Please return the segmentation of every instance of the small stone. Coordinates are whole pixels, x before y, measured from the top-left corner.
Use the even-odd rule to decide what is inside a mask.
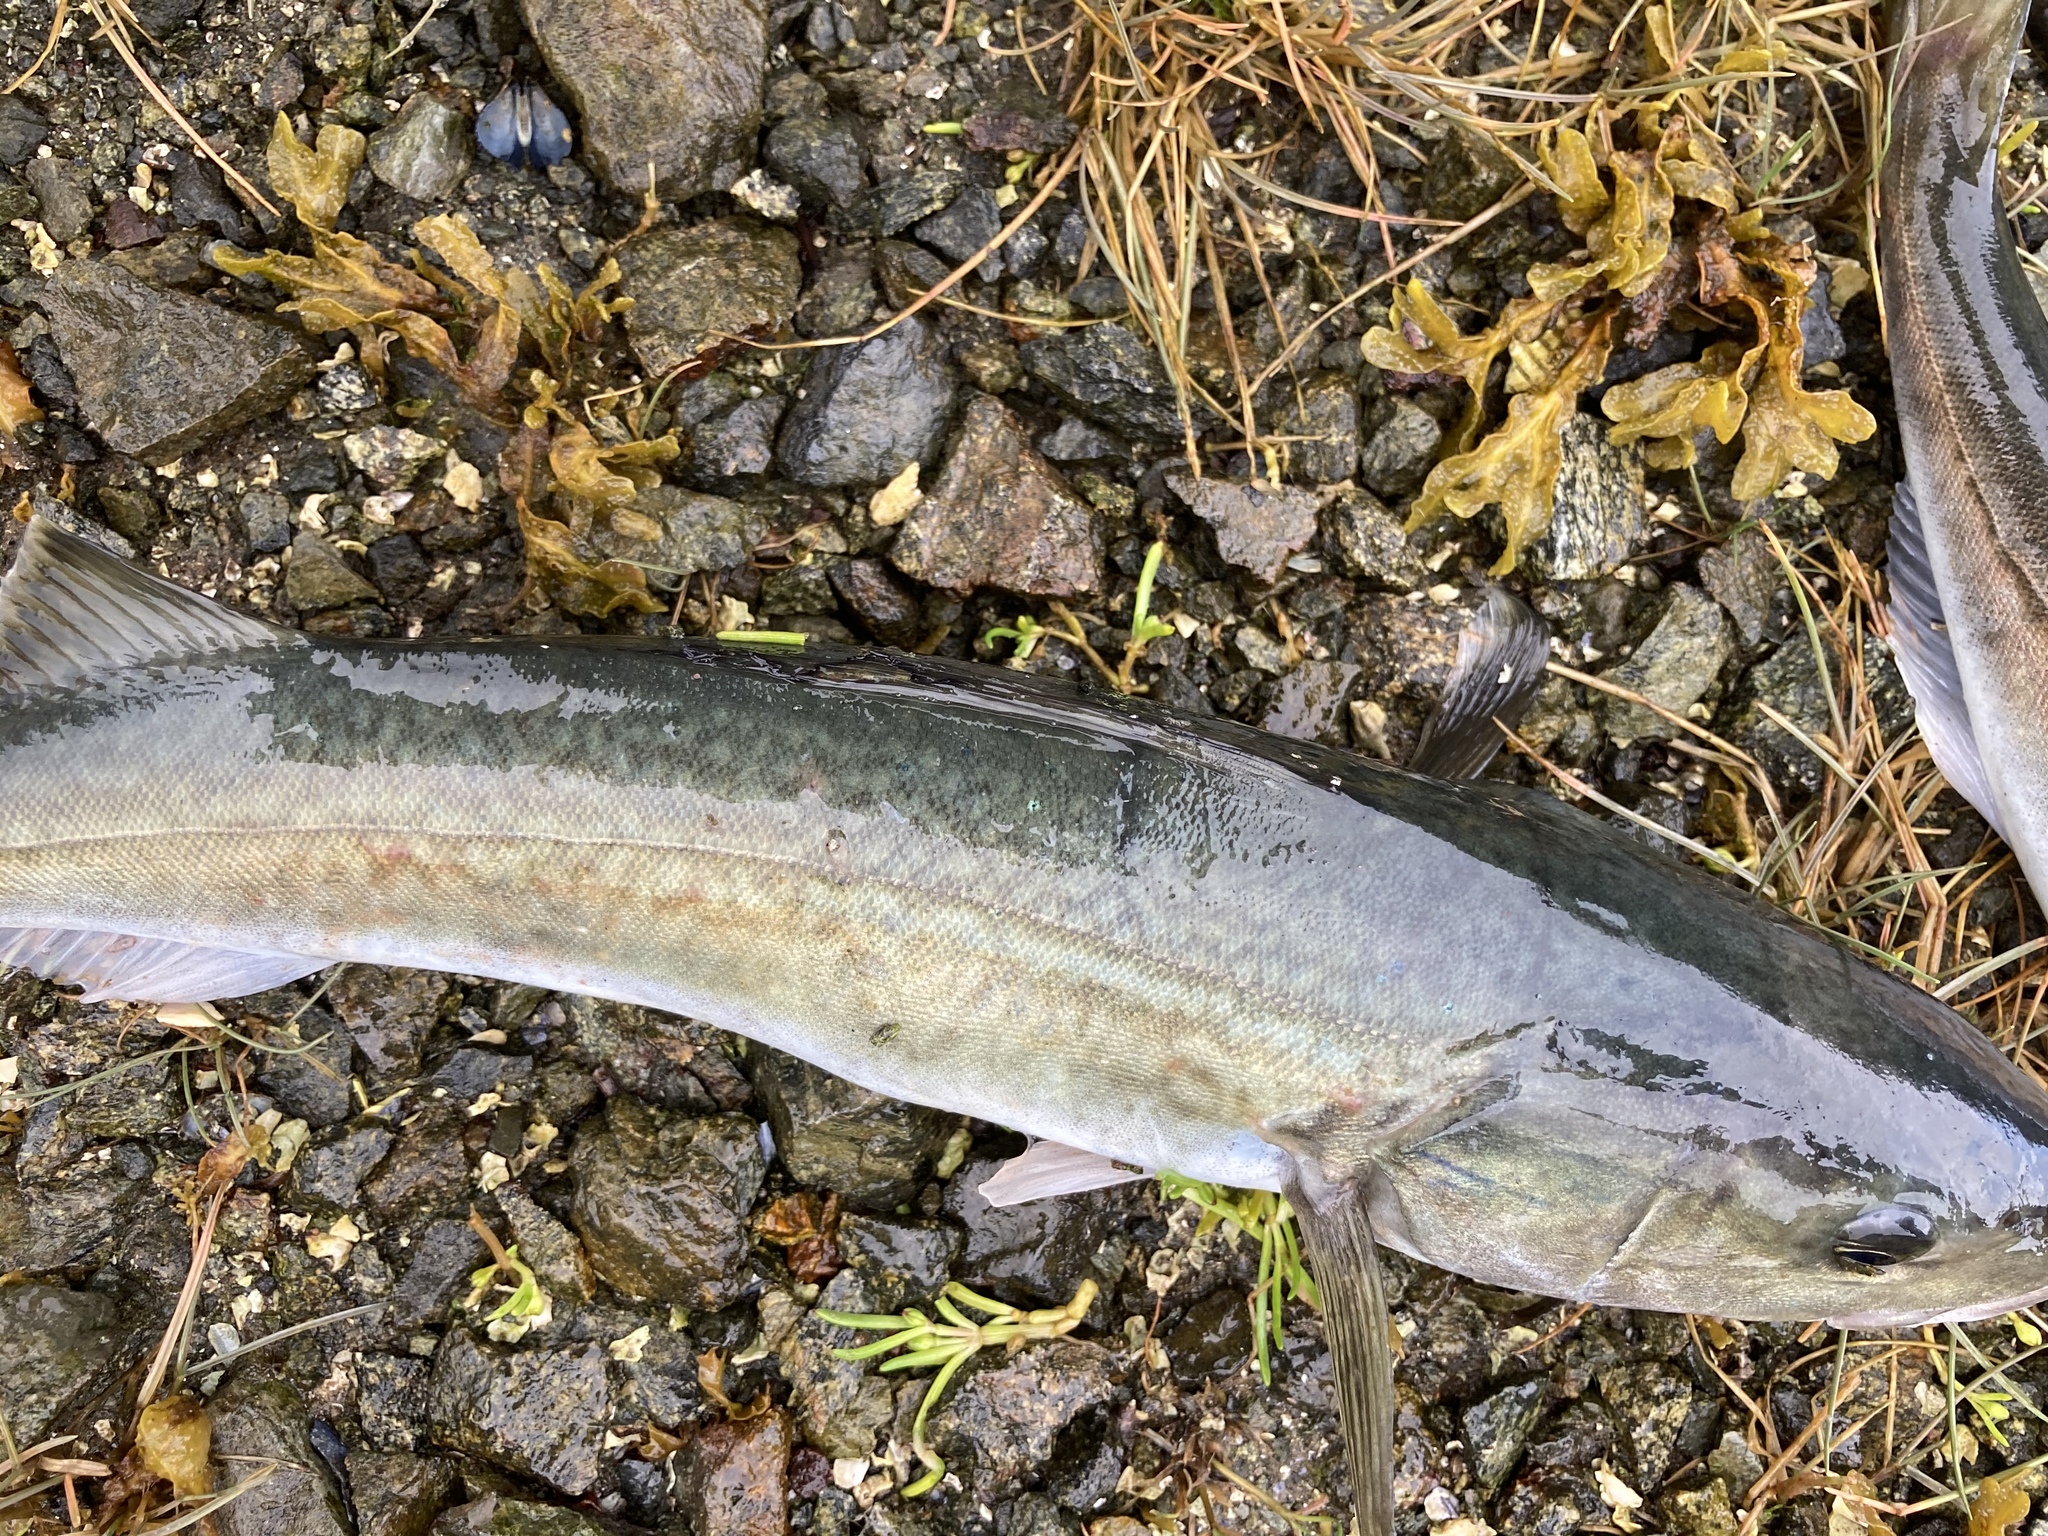
[[[107,260],[63,262],[40,295],[57,346],[74,381],[85,421],[109,448],[159,466],[217,435],[281,407],[312,375],[312,360],[296,335],[276,324],[235,313],[184,293],[153,287]]]
[[[926,292],[941,283],[948,274],[945,262],[921,246],[908,241],[884,239],[874,248],[873,269],[889,308],[900,309],[917,300]]]
[[[1208,1380],[1229,1377],[1245,1364],[1254,1343],[1246,1297],[1225,1287],[1196,1302],[1182,1322],[1168,1332],[1163,1340],[1175,1381],[1188,1390],[1199,1390]]]
[[[11,94],[0,98],[0,163],[11,168],[18,167],[30,159],[49,135],[50,125],[47,119],[19,96]]]
[[[444,101],[433,90],[421,90],[409,97],[392,124],[369,137],[365,162],[377,178],[406,196],[425,203],[452,197],[469,172],[472,162],[470,121],[465,113]]]
[[[832,614],[837,610],[837,599],[826,571],[817,563],[807,563],[762,573],[760,605],[765,613],[788,616]]]
[[[895,236],[920,220],[948,206],[959,194],[965,182],[964,172],[946,166],[923,166],[895,178],[874,189],[867,199],[876,233],[884,237]]]
[[[1041,154],[1066,147],[1078,131],[1057,100],[1039,90],[1035,82],[1023,74],[1005,77],[980,101],[961,126],[967,146],[979,152],[1012,151]]]
[[[132,201],[125,197],[119,197],[107,206],[102,221],[101,240],[108,250],[118,252],[131,250],[161,240],[166,232],[162,225],[143,214]]]
[[[379,396],[374,382],[361,364],[351,361],[330,368],[320,374],[316,386],[323,408],[331,414],[346,415],[368,410],[379,404]]]
[[[519,0],[527,28],[580,117],[585,152],[592,167],[618,191],[637,196],[646,190],[651,165],[659,196],[678,200],[729,187],[751,164],[762,112],[762,79],[768,48],[768,7],[759,0]]]
[[[347,1459],[351,1498],[357,1512],[359,1536],[426,1536],[436,1516],[452,1502],[458,1486],[454,1463],[444,1458],[415,1455],[407,1451],[385,1452],[352,1450]]]
[[[942,443],[954,401],[955,386],[942,337],[926,316],[917,315],[866,343],[829,350],[809,367],[802,397],[791,406],[783,421],[777,452],[786,473],[801,484],[820,487],[882,484],[914,459],[930,465]]]
[[[1551,525],[1523,554],[1529,577],[1539,581],[1573,581],[1595,579],[1609,575],[1626,561],[1646,528],[1644,471],[1640,454],[1634,446],[1618,447],[1609,441],[1605,424],[1582,412],[1569,417],[1560,434],[1561,466],[1556,482]]]
[[[409,1117],[398,1129],[394,1147],[363,1187],[363,1197],[370,1211],[380,1221],[411,1226],[430,1216],[456,1213],[465,1208],[472,1183],[471,1172],[460,1137],[467,1120],[460,1105],[431,1100],[425,1110]]]
[[[651,549],[643,542],[622,542],[608,552],[640,560],[663,571],[682,573],[728,570],[745,562],[754,544],[766,530],[758,513],[744,503],[662,484],[642,491],[635,499],[632,509],[660,524],[664,533]]]
[[[62,157],[41,155],[28,158],[20,171],[39,204],[40,221],[53,240],[60,245],[67,245],[87,233],[96,208],[82,167]]]
[[[489,1258],[483,1243],[466,1221],[443,1219],[428,1222],[415,1234],[407,1251],[411,1259],[393,1295],[383,1321],[394,1331],[401,1332],[444,1322],[450,1301],[467,1291],[469,1275]]]
[[[216,1486],[223,1487],[247,1477],[247,1467],[269,1464],[274,1472],[215,1510],[212,1519],[222,1536],[269,1536],[288,1531],[297,1536],[352,1536],[356,1529],[341,1491],[325,1460],[313,1449],[308,1406],[296,1387],[268,1367],[252,1362],[234,1370],[208,1406],[212,1424],[212,1454],[216,1464]]]
[[[821,267],[812,275],[793,322],[798,334],[811,339],[842,336],[867,328],[877,302],[872,251],[864,241],[836,246],[824,254]]]
[[[1631,656],[1602,673],[1603,679],[1638,693],[1679,716],[1705,694],[1735,650],[1732,633],[1720,606],[1698,588],[1680,584],[1666,589],[1668,595],[1656,625]],[[1610,696],[1603,705],[1604,722],[1609,735],[1626,740],[1671,738],[1679,729],[1652,711]]]
[[[694,434],[694,456],[689,470],[700,484],[763,474],[772,464],[775,434],[785,403],[780,396],[766,395],[742,402],[724,415],[705,422]]]
[[[1715,1477],[1699,1489],[1672,1491],[1660,1501],[1665,1514],[1665,1527],[1676,1536],[1735,1536],[1741,1527],[1727,1483]]]
[[[687,1439],[675,1462],[676,1496],[687,1529],[697,1536],[782,1536],[788,1529],[788,1467],[793,1437],[788,1416],[777,1409],[750,1419],[714,1423],[697,1429]]]
[[[884,644],[908,647],[923,634],[922,605],[893,578],[885,562],[873,559],[857,559],[835,563],[828,572],[834,591],[873,636]]]
[[[1335,556],[1344,573],[1375,587],[1405,593],[1425,585],[1431,575],[1404,531],[1403,520],[1372,492],[1357,487],[1332,498],[1325,504],[1321,519],[1325,548]]]
[[[710,219],[683,229],[658,229],[627,245],[620,254],[621,290],[635,301],[624,317],[628,338],[646,373],[659,377],[695,359],[723,337],[773,333],[787,323],[796,308],[803,281],[793,234],[750,218]]]
[[[1178,440],[1182,435],[1182,421],[1172,382],[1148,342],[1121,324],[1105,323],[1063,331],[1026,342],[1019,349],[1025,369],[1048,386],[1078,412],[1115,431],[1142,438]]]
[[[1682,1370],[1661,1360],[1635,1364],[1614,1366],[1598,1373],[1601,1393],[1619,1424],[1625,1426],[1631,1447],[1636,1490],[1648,1495],[1670,1470],[1678,1439],[1692,1406],[1694,1389]]]
[[[595,1279],[587,1256],[576,1236],[515,1185],[506,1185],[497,1190],[498,1203],[508,1222],[522,1258],[551,1295],[589,1302],[595,1295]]]
[[[1467,1410],[1463,1417],[1464,1438],[1472,1461],[1474,1476],[1484,1494],[1490,1497],[1513,1471],[1541,1414],[1546,1400],[1547,1384],[1539,1379],[1506,1387]]]
[[[1308,659],[1286,672],[1275,686],[1261,728],[1273,734],[1340,747],[1350,745],[1348,706],[1350,695],[1362,669],[1355,664],[1333,659]]]
[[[949,1222],[917,1221],[847,1212],[841,1218],[836,1239],[848,1270],[860,1276],[872,1299],[874,1311],[898,1312],[906,1305],[929,1299],[947,1284],[952,1268],[963,1252],[964,1235]]]
[[[851,206],[867,188],[861,146],[853,125],[841,116],[790,116],[775,125],[763,139],[762,154],[765,164],[814,206],[844,209]]]
[[[370,569],[370,577],[384,599],[390,602],[405,602],[417,596],[432,582],[433,570],[417,539],[407,534],[396,534],[368,545],[364,558]]]
[[[890,1383],[856,1361],[841,1359],[837,1352],[867,1342],[865,1335],[824,1322],[814,1311],[806,1311],[777,1346],[778,1364],[791,1386],[790,1404],[803,1439],[825,1455],[837,1459],[868,1458],[894,1418],[894,1391]],[[877,1299],[858,1274],[848,1268],[825,1285],[818,1304],[825,1309],[867,1313],[878,1310]]]
[[[434,1442],[550,1484],[572,1498],[583,1495],[597,1479],[610,1401],[604,1348],[591,1342],[566,1348],[506,1348],[480,1342],[461,1326],[448,1331],[436,1355],[427,1391],[427,1422]]]
[[[356,1207],[362,1184],[395,1143],[391,1130],[380,1122],[368,1121],[347,1129],[338,1139],[302,1151],[289,1174],[294,1199],[344,1211]]]
[[[103,1259],[133,1227],[133,1206],[155,1172],[152,1158],[139,1144],[123,1141],[98,1158],[76,1160],[50,1174],[20,1183],[13,1168],[0,1168],[0,1265],[7,1271],[48,1272]]]
[[[755,1123],[739,1115],[677,1116],[620,1095],[609,1101],[602,1124],[581,1129],[569,1160],[575,1188],[570,1217],[599,1277],[625,1295],[680,1304],[693,1311],[716,1310],[738,1300],[750,1282],[745,1221],[765,1174]]]
[[[1095,1192],[992,1208],[978,1190],[1002,1165],[1001,1159],[985,1158],[969,1162],[947,1183],[943,1212],[966,1228],[967,1238],[958,1266],[959,1278],[974,1289],[1027,1309],[1066,1303],[1090,1272],[1093,1258],[1110,1230],[1113,1192]]]
[[[403,969],[355,965],[344,968],[328,989],[328,1000],[369,1067],[369,1083],[373,1098],[382,1097],[418,1073],[420,1044],[435,1022],[449,993],[447,981],[437,974]]]
[[[1823,364],[1838,362],[1847,352],[1847,341],[1830,302],[1830,292],[1833,273],[1824,265],[1818,269],[1814,280],[1808,291],[1806,305],[1801,315],[1800,327],[1803,345],[1803,367],[1810,369]]]
[[[1022,383],[1024,376],[1016,347],[1006,341],[991,339],[974,343],[958,351],[957,355],[961,367],[975,387],[989,394],[1000,394],[1016,388]]]
[[[1732,717],[1723,733],[1754,756],[1775,788],[1790,799],[1817,793],[1829,772],[1811,750],[1761,709],[1766,703],[1814,741],[1829,737],[1834,727],[1828,692],[1808,637],[1796,630],[1766,661],[1750,669],[1734,692]],[[1873,635],[1865,635],[1861,661],[1878,724],[1888,740],[1912,718],[1912,706],[1888,646]],[[1828,658],[1830,676],[1838,680],[1842,674],[1841,656],[1830,646]]]
[[[1059,426],[1038,440],[1037,449],[1049,460],[1064,462],[1130,458],[1130,450],[1119,438],[1076,417],[1063,417]]]
[[[302,531],[291,543],[291,562],[286,566],[285,600],[300,613],[311,613],[379,599],[377,589],[351,569],[332,545],[316,534]]]
[[[1302,439],[1286,444],[1286,469],[1288,480],[1304,484],[1326,484],[1348,481],[1357,474],[1360,438],[1359,388],[1354,380],[1339,372],[1321,372],[1304,379],[1282,418],[1281,433]]]
[[[912,229],[918,240],[938,250],[954,264],[963,262],[994,240],[1003,225],[1002,215],[989,188],[969,185],[941,211],[923,218]],[[993,282],[1001,276],[1001,253],[991,253],[976,270],[984,282]]]
[[[778,1156],[794,1181],[837,1192],[848,1205],[858,1209],[889,1209],[911,1198],[919,1179],[950,1133],[952,1117],[871,1092],[799,1059],[763,1046],[749,1052],[748,1066],[773,1132]]]
[[[254,555],[274,554],[292,542],[291,504],[287,498],[273,490],[263,489],[249,492],[240,501],[238,511],[244,534]]]
[[[562,1005],[575,1034],[570,1049],[575,1060],[587,1069],[602,1069],[617,1089],[663,1109],[694,1113],[736,1108],[747,1096],[743,1079],[739,1096],[710,1094],[700,1077],[714,1062],[725,1063],[723,1051],[702,1041],[702,1027],[668,1014],[631,1005],[581,996],[564,997]]]
[[[340,442],[349,461],[375,484],[388,489],[408,485],[427,464],[445,460],[447,447],[436,439],[411,429],[379,424],[345,436]]]
[[[1474,132],[1452,126],[1433,146],[1423,179],[1422,200],[1432,216],[1461,223],[1477,216],[1522,182],[1521,170],[1495,146]]]
[[[493,1493],[444,1513],[433,1527],[433,1536],[640,1536],[641,1528],[578,1510]]]
[[[1227,562],[1250,571],[1262,581],[1271,582],[1279,578],[1289,556],[1305,547],[1314,536],[1323,494],[1299,487],[1279,486],[1256,480],[1240,482],[1175,474],[1167,476],[1167,483],[1215,533],[1219,552]]]
[[[417,1449],[425,1412],[425,1390],[431,1367],[429,1360],[366,1350],[358,1354],[355,1365],[357,1415],[368,1443],[382,1451],[407,1452]]]
[[[1787,588],[1786,576],[1763,533],[1753,528],[1739,530],[1727,543],[1701,553],[1698,563],[1701,582],[1729,614],[1744,646],[1755,646],[1767,639],[1778,638],[1776,595]]]
[[[1116,1358],[1098,1344],[1069,1337],[1028,1343],[1010,1354],[995,1356],[980,1369],[964,1369],[950,1393],[931,1415],[929,1435],[949,1464],[985,1499],[1039,1470],[1051,1456],[1058,1433],[1084,1415],[1113,1403],[1119,1395]]]
[[[0,1338],[7,1340],[7,1368],[0,1372],[0,1407],[19,1445],[38,1444],[75,1408],[89,1404],[117,1378],[142,1347],[123,1324],[113,1298],[96,1292],[75,1292],[58,1285],[26,1282],[0,1288]]]
[[[161,521],[161,512],[154,498],[147,491],[119,486],[103,486],[98,493],[98,499],[109,526],[140,550],[148,550]]]
[[[1385,399],[1364,435],[1359,466],[1359,482],[1389,502],[1405,499],[1420,491],[1433,462],[1443,435],[1442,427],[1421,405],[1403,396],[1393,395]]]
[[[1090,508],[1069,490],[1056,471],[1030,446],[1021,422],[995,398],[979,393],[971,399],[940,476],[904,523],[890,556],[896,567],[915,579],[960,592],[991,585],[1027,595],[1069,598],[1098,588],[1104,550],[1101,529]]]
[[[802,205],[795,190],[773,178],[762,168],[757,167],[734,183],[729,190],[732,197],[743,207],[762,218],[778,224],[795,225],[802,216]]]

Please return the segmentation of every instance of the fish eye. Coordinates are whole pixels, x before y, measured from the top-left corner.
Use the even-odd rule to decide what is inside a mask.
[[[1865,1211],[1844,1224],[1836,1236],[1832,1250],[1835,1257],[1844,1264],[1861,1269],[1880,1269],[1925,1255],[1936,1243],[1936,1230],[1932,1219],[1925,1212],[1892,1204]]]

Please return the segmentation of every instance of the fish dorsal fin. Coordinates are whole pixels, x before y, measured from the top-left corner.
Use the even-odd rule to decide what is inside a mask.
[[[151,661],[167,661],[253,647],[273,648],[304,643],[298,636],[230,610],[116,556],[40,517],[32,521],[12,568],[0,582],[0,692],[22,695],[72,686],[86,679]]]
[[[1975,737],[1948,628],[1934,578],[1917,503],[1907,483],[1896,486],[1888,546],[1889,617],[1891,647],[1914,704],[1919,729],[1944,777],[2003,835],[1999,814]]]
[[[296,980],[333,963],[325,959],[223,949],[116,933],[51,929],[0,928],[0,971],[18,966],[46,979],[85,988],[80,1001],[95,1002],[110,998],[133,1002],[197,1002],[260,992]]]
[[[1470,779],[1482,773],[1504,743],[1496,718],[1514,728],[1528,708],[1542,682],[1549,651],[1549,632],[1542,619],[1512,594],[1495,587],[1460,635],[1455,665],[1437,707],[1426,722],[1409,768],[1439,779]]]
[[[1097,1189],[1150,1177],[1150,1170],[1042,1139],[1029,1147],[1025,1153],[1004,1163],[998,1171],[979,1186],[978,1192],[990,1206],[1005,1206]]]

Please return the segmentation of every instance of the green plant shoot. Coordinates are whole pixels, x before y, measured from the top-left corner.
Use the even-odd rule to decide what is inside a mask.
[[[1304,1263],[1300,1239],[1290,1204],[1279,1194],[1265,1191],[1237,1191],[1163,1171],[1158,1175],[1163,1196],[1189,1200],[1202,1210],[1197,1236],[1225,1222],[1246,1233],[1259,1247],[1258,1281],[1248,1301],[1253,1323],[1257,1361],[1262,1383],[1271,1384],[1271,1351],[1284,1347],[1282,1313],[1285,1301],[1299,1298],[1320,1311],[1320,1294]]]

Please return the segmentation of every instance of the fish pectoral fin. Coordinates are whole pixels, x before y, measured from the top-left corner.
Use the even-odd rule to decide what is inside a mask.
[[[1896,486],[1888,546],[1889,615],[1892,650],[1915,706],[1917,724],[1934,760],[1954,789],[1972,804],[2003,837],[1999,813],[1979,751],[1948,628],[1929,559],[1920,511],[1907,483]]]
[[[1542,682],[1549,651],[1549,631],[1543,620],[1512,594],[1495,587],[1459,637],[1457,659],[1438,704],[1424,726],[1408,768],[1441,779],[1477,778],[1496,755],[1504,740],[1496,718],[1513,728],[1526,712]]]
[[[177,660],[250,647],[276,648],[306,644],[301,636],[235,612],[122,559],[39,516],[31,522],[13,566],[0,582],[0,693],[30,695],[147,662]]]
[[[1150,1177],[1153,1171],[1047,1140],[1035,1141],[1025,1153],[1004,1163],[997,1172],[979,1186],[978,1192],[990,1206],[1008,1206],[1039,1199],[1083,1192]]]
[[[333,963],[324,959],[223,949],[115,933],[37,928],[0,928],[0,970],[19,966],[47,979],[86,989],[79,1001],[94,1002],[110,999],[155,1003],[198,1002],[259,992],[297,980]]]
[[[1392,1488],[1394,1405],[1393,1361],[1388,1310],[1363,1188],[1359,1185],[1327,1186],[1318,1198],[1311,1196],[1297,1177],[1290,1177],[1285,1196],[1295,1211],[1320,1296],[1324,1333],[1332,1358],[1332,1377],[1352,1481],[1357,1529],[1367,1536],[1391,1536],[1393,1525]]]

